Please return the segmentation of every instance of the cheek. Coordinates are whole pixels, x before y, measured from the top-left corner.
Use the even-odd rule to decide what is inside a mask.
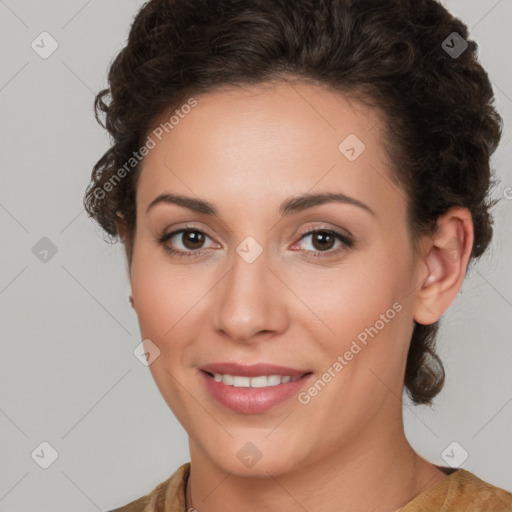
[[[154,341],[162,352],[169,351],[175,352],[180,350],[181,342],[185,343],[193,325],[197,326],[199,321],[198,317],[205,314],[202,310],[208,292],[215,284],[212,273],[199,266],[185,264],[181,265],[171,262],[161,247],[153,248],[147,243],[141,242],[134,252],[131,271],[131,284],[141,335]]]
[[[131,276],[131,287],[142,336],[151,339],[163,339],[164,335],[177,322],[175,304],[179,303],[179,288],[170,274],[170,267],[164,264],[160,248],[149,249],[148,244],[142,240],[136,243],[132,261]]]
[[[391,272],[386,264],[377,262],[371,259],[355,258],[346,264],[342,263],[338,269],[333,268],[319,272],[311,271],[306,277],[289,276],[290,282],[294,283],[294,292],[307,306],[310,312],[305,317],[313,321],[315,317],[320,320],[319,329],[323,329],[323,338],[335,340],[348,340],[354,337],[366,327],[374,324],[399,298],[400,278]]]
[[[326,370],[330,368],[339,375],[333,388],[345,389],[339,393],[350,401],[354,395],[368,397],[375,393],[375,399],[388,389],[378,379],[397,390],[401,384],[399,377],[407,355],[410,327],[407,298],[403,291],[409,287],[408,279],[407,254],[403,254],[402,260],[398,260],[398,251],[387,251],[382,247],[380,251],[370,251],[341,265],[339,269],[310,275],[310,279],[296,279],[295,284],[301,284],[296,294],[303,298],[309,309],[302,317],[301,329],[310,331],[318,349],[322,352]],[[341,370],[332,367],[336,362],[344,366]],[[337,356],[343,357],[341,364]]]
[[[193,287],[188,285],[174,276],[168,275],[164,271],[160,271],[158,267],[153,266],[142,271],[133,274],[132,290],[142,335],[146,337],[162,340],[172,336],[174,330],[194,302],[197,295]]]

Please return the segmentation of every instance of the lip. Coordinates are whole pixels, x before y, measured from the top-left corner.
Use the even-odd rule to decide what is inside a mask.
[[[297,376],[301,376],[311,371],[307,369],[304,370],[298,369],[266,363],[260,363],[249,365],[245,365],[229,362],[221,362],[204,365],[199,369],[211,373],[225,374],[252,377],[267,375],[272,375],[289,376],[293,377]]]
[[[223,406],[233,411],[245,414],[250,414],[263,413],[280,405],[299,393],[299,392],[313,376],[312,372],[307,373],[298,379],[287,383],[262,388],[238,387],[231,386],[215,380],[202,368],[198,373],[208,391],[217,402]],[[265,365],[266,370],[261,370],[256,365],[252,367],[245,367],[247,371],[253,372],[252,375],[237,373],[241,370],[239,368],[233,375],[253,376],[266,375],[291,375],[285,372],[281,373],[276,373],[276,366],[272,365]],[[233,374],[225,370],[223,372],[217,371],[211,373],[218,373]],[[299,373],[295,370],[295,375],[302,375]],[[271,371],[267,374],[269,366]],[[279,368],[283,372],[283,366]],[[215,368],[220,367],[214,364]],[[291,369],[285,369],[289,372]]]

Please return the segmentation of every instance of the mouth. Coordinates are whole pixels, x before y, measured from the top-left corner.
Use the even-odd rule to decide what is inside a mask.
[[[219,373],[210,369],[201,368],[198,374],[208,393],[222,407],[238,413],[248,414],[263,413],[288,402],[301,391],[313,377],[313,371],[298,371],[273,366],[270,370],[267,365],[265,373],[257,369],[256,365],[252,367],[241,367],[245,370],[240,372],[240,367],[231,373]],[[239,373],[246,373],[244,376]]]
[[[200,370],[217,382],[230,386],[238,388],[263,388],[286,384],[290,382],[294,382],[308,375],[312,374],[312,372],[307,372],[300,375],[276,375],[278,374],[261,375],[252,377],[246,376],[216,373]]]

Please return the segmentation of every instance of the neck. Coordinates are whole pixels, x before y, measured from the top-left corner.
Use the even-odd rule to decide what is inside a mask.
[[[268,471],[267,476],[236,475],[219,467],[190,439],[191,470],[186,491],[187,512],[193,507],[198,512],[218,512],[237,509],[257,512],[291,512],[299,509],[329,512],[359,512],[364,509],[379,512],[394,512],[446,476],[433,465],[415,453],[405,437],[400,414],[400,421],[395,422],[395,428],[383,433],[381,423],[378,429],[367,428],[354,439],[329,452],[326,456],[306,464],[292,464],[290,470]]]

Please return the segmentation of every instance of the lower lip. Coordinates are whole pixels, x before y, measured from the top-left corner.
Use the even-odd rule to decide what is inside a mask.
[[[242,387],[235,387],[218,382],[201,369],[200,374],[205,383],[206,387],[213,397],[222,405],[234,411],[247,414],[260,413],[265,412],[275,407],[296,395],[305,384],[313,375],[308,374],[295,381],[262,388]]]

